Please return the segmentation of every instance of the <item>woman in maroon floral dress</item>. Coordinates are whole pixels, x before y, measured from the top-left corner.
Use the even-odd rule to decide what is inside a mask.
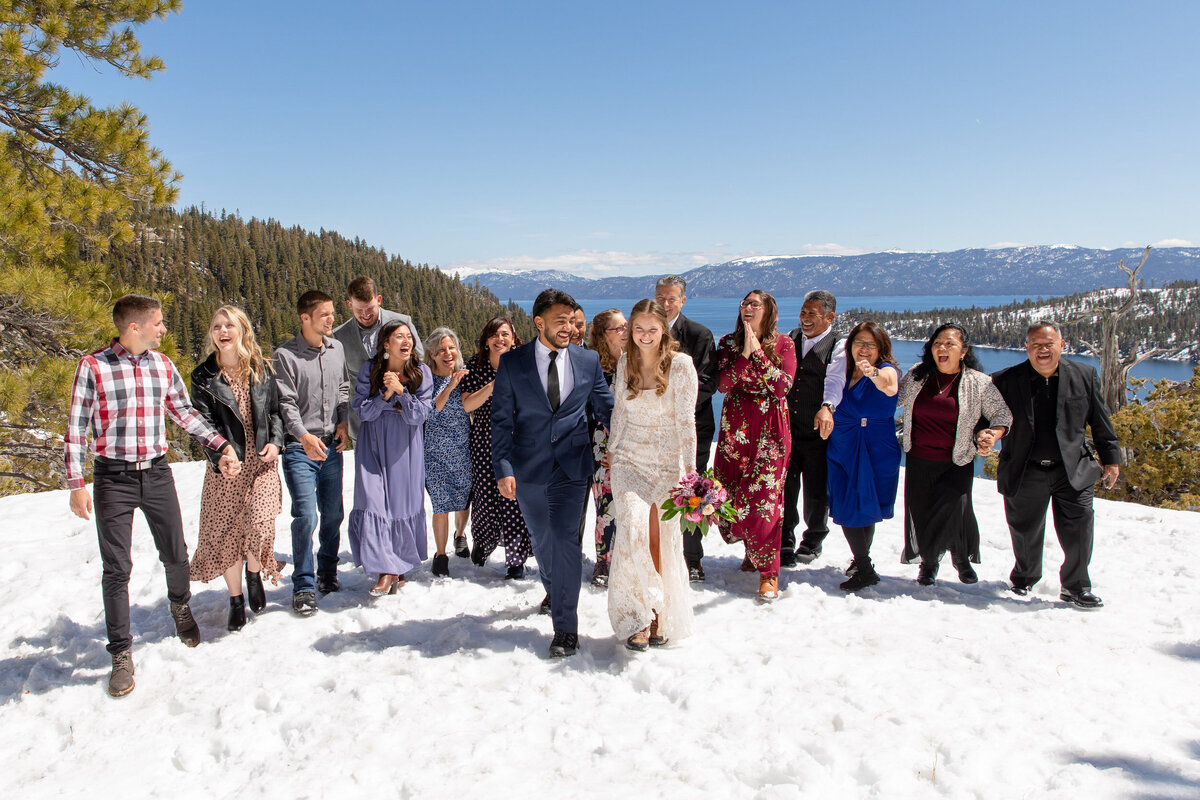
[[[742,300],[735,331],[722,337],[718,347],[719,390],[725,394],[714,473],[730,493],[732,502],[741,518],[721,533],[728,539],[744,541],[747,555],[742,568],[760,572],[759,600],[766,601],[777,599],[784,481],[791,441],[786,397],[794,379],[797,363],[793,340],[776,332],[777,306],[771,294],[760,290],[753,290]]]

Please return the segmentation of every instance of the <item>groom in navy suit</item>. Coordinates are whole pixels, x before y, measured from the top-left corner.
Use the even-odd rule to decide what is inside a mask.
[[[570,344],[574,300],[565,292],[547,288],[534,301],[533,314],[538,338],[502,355],[493,388],[491,414],[493,463],[499,490],[504,497],[517,500],[531,537],[534,553],[549,601],[554,631],[549,656],[566,657],[577,652],[577,609],[581,580],[582,555],[578,532],[594,464],[588,426],[589,410],[596,420],[607,426],[614,402],[595,352]]]

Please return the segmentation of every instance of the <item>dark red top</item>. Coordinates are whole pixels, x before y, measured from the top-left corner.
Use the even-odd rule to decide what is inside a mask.
[[[957,396],[961,374],[955,375],[952,381],[952,386],[948,386],[945,377],[935,371],[926,381],[914,402],[911,432],[911,455],[918,458],[935,461],[951,461],[958,419],[958,403]],[[939,387],[946,387],[946,393],[939,392]],[[939,377],[943,383],[938,383]]]

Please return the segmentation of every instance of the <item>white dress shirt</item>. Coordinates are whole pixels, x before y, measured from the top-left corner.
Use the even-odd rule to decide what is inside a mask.
[[[561,348],[558,352],[555,363],[559,379],[559,391],[560,403],[568,397],[573,388],[573,372],[571,368],[568,348]],[[540,381],[544,392],[548,392],[548,371],[550,363],[550,348],[545,345],[539,337],[535,342],[535,360]]]

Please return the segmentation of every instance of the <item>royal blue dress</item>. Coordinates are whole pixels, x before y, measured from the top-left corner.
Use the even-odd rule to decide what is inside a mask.
[[[433,514],[463,511],[468,505],[472,484],[471,458],[468,444],[470,420],[463,406],[461,384],[453,389],[440,412],[434,404],[424,427],[425,485],[431,499]],[[441,377],[433,375],[433,398],[437,397],[451,380],[451,376]]]
[[[423,425],[432,407],[432,374],[427,366],[421,365],[422,382],[416,393],[404,393],[385,403],[381,392],[369,396],[371,362],[367,361],[359,374],[353,406],[362,421],[354,453],[356,461],[354,503],[349,519],[348,536],[355,562],[368,573],[404,575],[427,557],[427,541],[424,499],[425,472],[423,446]],[[401,410],[394,408],[398,399]]]
[[[834,522],[845,527],[866,527],[893,516],[897,493],[901,448],[897,438],[894,419],[898,396],[889,396],[876,387],[872,379],[862,378],[852,386],[848,382],[834,414],[834,428],[828,441],[828,487],[830,515]]]

